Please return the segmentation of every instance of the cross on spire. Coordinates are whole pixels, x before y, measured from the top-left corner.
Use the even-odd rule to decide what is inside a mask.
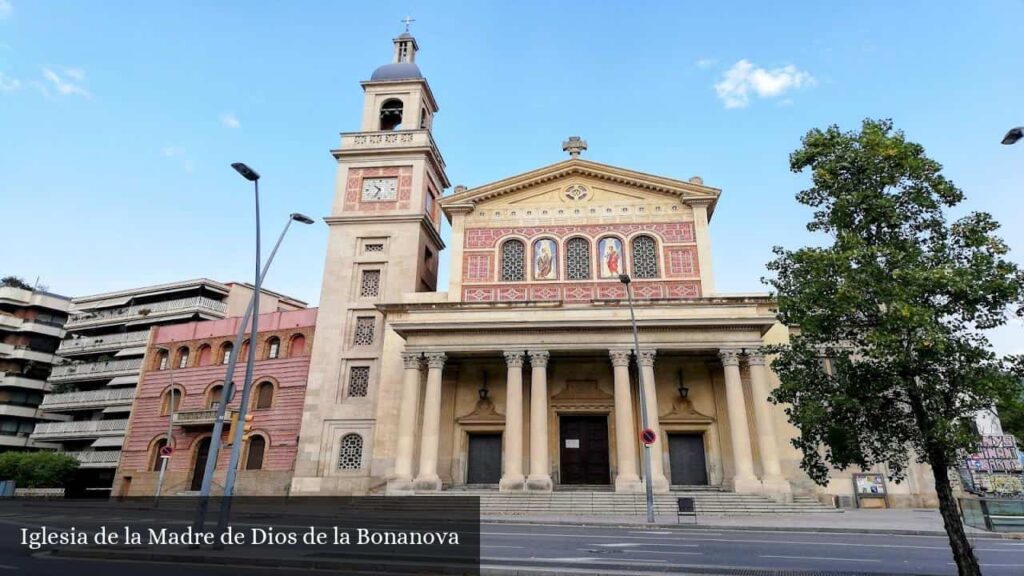
[[[410,27],[411,23],[417,21],[409,16],[406,16],[405,18],[400,21],[405,24],[405,31],[407,34],[410,30]]]
[[[562,147],[564,151],[568,152],[571,158],[578,158],[581,152],[587,150],[587,143],[578,136],[570,136],[568,140],[564,141]]]

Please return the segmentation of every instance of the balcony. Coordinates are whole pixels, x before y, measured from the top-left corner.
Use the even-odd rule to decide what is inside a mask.
[[[49,440],[95,438],[109,436],[120,436],[124,434],[128,423],[128,419],[119,419],[117,420],[100,420],[42,423],[38,423],[31,435],[32,439]]]
[[[65,454],[75,457],[79,462],[81,468],[116,468],[121,454],[121,450],[111,450],[107,451],[89,451],[65,452]]]
[[[40,405],[40,409],[50,411],[68,411],[92,409],[120,405],[131,405],[135,396],[135,388],[123,388],[119,389],[107,389],[73,392],[58,394],[47,394]]]
[[[4,343],[0,343],[0,358],[20,359],[33,361],[45,364],[52,364],[57,360],[54,354],[37,351],[25,346],[16,346]]]
[[[49,380],[52,383],[90,380],[138,374],[142,364],[142,357],[129,359],[113,360],[101,362],[70,364],[54,367]]]
[[[70,299],[39,290],[28,290],[12,287],[0,287],[0,303],[6,303],[21,306],[35,306],[65,312],[71,307]]]
[[[58,350],[58,354],[66,356],[118,350],[131,347],[144,346],[148,341],[149,331],[139,331],[98,336],[69,339],[61,342]]]
[[[118,324],[130,321],[145,321],[183,313],[202,312],[218,317],[223,317],[227,309],[227,303],[202,296],[188,298],[90,311],[77,314],[71,317],[65,325],[66,331],[111,324]]]
[[[180,411],[173,414],[173,424],[177,426],[188,427],[204,427],[211,426],[215,423],[218,410],[217,408]],[[225,412],[225,429],[229,428],[230,420],[237,410],[227,409]]]
[[[45,380],[30,378],[14,372],[0,372],[0,388],[6,387],[48,391],[49,387]]]

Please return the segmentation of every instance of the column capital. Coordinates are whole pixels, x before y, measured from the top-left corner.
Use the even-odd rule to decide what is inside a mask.
[[[422,354],[419,352],[402,352],[401,355],[406,369],[422,369]]]
[[[749,365],[754,366],[762,366],[767,365],[761,347],[751,348],[746,349],[747,359]]]
[[[524,352],[520,350],[516,351],[505,351],[504,356],[508,367],[512,368],[517,367],[522,367],[524,360]]]
[[[628,366],[630,361],[631,351],[627,349],[613,349],[608,352],[613,366]]]
[[[429,368],[434,369],[441,369],[444,367],[447,357],[445,353],[441,352],[429,352],[424,354]]]
[[[539,368],[547,366],[550,355],[548,351],[542,350],[531,350],[526,352],[529,355],[531,366]]]
[[[719,349],[718,355],[721,361],[724,366],[739,366],[739,350],[735,349]]]
[[[643,350],[640,352],[639,363],[642,366],[649,367],[653,367],[657,350]]]

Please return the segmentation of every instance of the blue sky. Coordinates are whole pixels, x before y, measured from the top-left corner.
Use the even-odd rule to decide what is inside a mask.
[[[561,160],[561,140],[576,133],[588,141],[592,160],[682,179],[697,175],[724,192],[711,226],[717,287],[722,292],[759,291],[772,244],[794,247],[813,241],[804,228],[809,213],[793,200],[807,178],[788,171],[788,156],[808,129],[834,123],[854,129],[863,117],[889,117],[940,162],[969,198],[964,208],[994,213],[1017,261],[1024,261],[1024,229],[1016,223],[1023,207],[1024,147],[998,144],[1008,127],[1024,124],[1024,63],[1020,41],[1024,4],[1019,0],[977,3],[883,2],[698,3],[694,2],[159,2],[0,0],[0,210],[5,234],[0,271],[36,278],[56,292],[79,295],[202,276],[225,280],[251,279],[251,192],[228,165],[241,159],[261,172],[267,246],[293,210],[324,217],[330,208],[338,132],[357,130],[362,98],[359,82],[391,57],[391,39],[403,29],[398,20],[409,13],[421,48],[418,60],[442,108],[433,126],[453,183],[474,186]],[[293,229],[267,282],[271,288],[317,303],[326,241],[326,224]],[[1018,323],[994,336],[1000,351],[1024,351],[1024,328]]]

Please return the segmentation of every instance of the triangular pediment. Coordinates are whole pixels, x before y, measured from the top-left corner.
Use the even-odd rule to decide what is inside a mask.
[[[698,178],[684,181],[661,177],[577,158],[568,160],[481,186],[459,191],[441,200],[441,206],[447,212],[476,209],[480,205],[498,203],[510,206],[550,205],[561,201],[574,190],[570,187],[577,183],[583,187],[581,193],[603,203],[633,202],[650,200],[701,201],[708,203],[708,213],[712,213],[721,190],[707,186]]]

